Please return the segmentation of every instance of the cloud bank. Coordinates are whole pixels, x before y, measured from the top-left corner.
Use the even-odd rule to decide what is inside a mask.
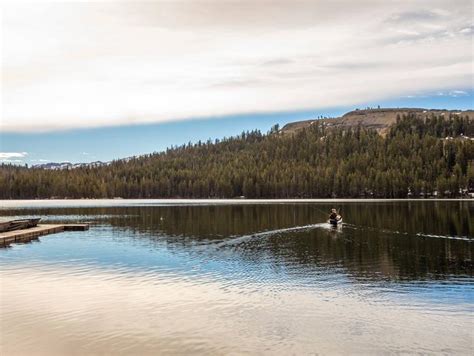
[[[23,162],[23,158],[24,158],[29,154],[26,152],[0,152],[0,163],[21,163]]]
[[[2,102],[1,131],[40,131],[164,121],[241,113],[292,110],[352,105],[397,96],[407,96],[426,91],[468,90],[473,87],[473,26],[471,1],[313,1],[309,2],[283,1],[198,2],[187,0],[170,2],[37,3],[33,4],[12,3],[2,5]]]

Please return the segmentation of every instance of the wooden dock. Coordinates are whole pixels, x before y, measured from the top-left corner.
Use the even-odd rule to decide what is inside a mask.
[[[0,233],[0,247],[6,247],[13,243],[22,243],[37,239],[41,236],[68,231],[82,231],[89,230],[89,224],[40,224],[35,227],[12,231],[4,232]]]

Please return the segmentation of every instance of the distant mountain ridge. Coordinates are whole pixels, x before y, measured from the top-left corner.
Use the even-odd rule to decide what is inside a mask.
[[[128,162],[133,159],[141,157],[141,154],[136,156],[128,157],[111,161],[100,161],[76,163],[67,162],[59,162],[61,163],[53,162],[48,162],[48,163],[32,165],[31,168],[37,169],[56,170],[63,170],[83,168],[93,168],[110,165],[114,162],[120,161],[124,162]]]
[[[375,129],[380,134],[385,135],[390,127],[396,123],[397,116],[401,117],[404,116],[414,114],[418,117],[425,119],[431,116],[444,116],[457,115],[465,117],[469,117],[469,119],[474,120],[474,110],[445,110],[417,108],[368,108],[370,109],[357,110],[351,111],[340,117],[334,118],[325,118],[309,120],[299,121],[286,124],[281,130],[282,133],[294,133],[312,125],[316,121],[331,127],[351,128],[359,126],[359,125],[369,129]]]
[[[98,167],[110,164],[110,162],[94,161],[96,162],[82,163],[60,162],[61,163],[51,162],[50,162],[42,164],[32,165],[31,169],[32,168],[38,169],[57,170],[75,169],[80,168],[91,168]]]

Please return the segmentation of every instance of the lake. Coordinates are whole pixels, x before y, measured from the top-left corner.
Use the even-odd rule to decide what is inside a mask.
[[[1,201],[0,216],[41,216],[45,222],[91,222],[91,230],[43,236],[37,241],[0,249],[0,350],[2,355],[19,354],[57,355],[128,354],[344,354],[419,353],[472,354],[474,343],[474,280],[472,271],[474,248],[474,201],[281,201],[273,202],[225,201],[86,200],[80,201]],[[332,206],[341,210],[344,220],[343,227],[332,228],[325,221]]]

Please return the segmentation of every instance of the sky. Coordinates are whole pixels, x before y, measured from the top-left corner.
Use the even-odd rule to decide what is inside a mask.
[[[266,131],[274,124],[325,116],[337,116],[355,108],[370,106],[473,109],[474,6],[471,0],[349,1],[201,1],[184,0],[180,1],[76,2],[1,2],[1,56],[2,60],[0,141],[0,162],[36,164],[51,161],[88,162],[98,160],[104,161],[162,150],[172,145],[233,135],[255,128]]]

